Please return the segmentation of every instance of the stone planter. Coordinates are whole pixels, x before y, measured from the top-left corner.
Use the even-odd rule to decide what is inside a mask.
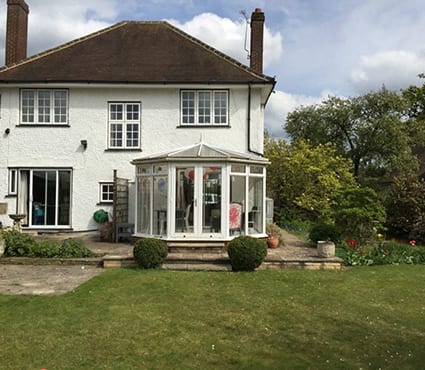
[[[6,244],[4,239],[1,236],[0,238],[0,257],[3,256],[5,249],[5,244]]]
[[[334,257],[335,255],[335,245],[333,242],[327,241],[319,241],[317,242],[317,246],[318,256],[321,257],[326,257],[324,258]]]

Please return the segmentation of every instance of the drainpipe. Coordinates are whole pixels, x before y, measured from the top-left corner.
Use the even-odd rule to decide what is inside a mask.
[[[251,84],[248,84],[248,104],[247,123],[247,137],[248,143],[247,141],[248,147],[248,151],[254,154],[258,155],[262,157],[264,156],[263,153],[260,153],[251,149],[251,102],[251,96],[252,92],[251,89]]]

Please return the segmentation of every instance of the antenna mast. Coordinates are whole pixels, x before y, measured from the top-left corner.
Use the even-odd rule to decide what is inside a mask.
[[[246,23],[245,33],[244,50],[245,50],[247,54],[247,58],[249,61],[250,57],[250,51],[247,47],[247,42],[248,26],[250,23],[249,19],[245,10],[241,10],[240,13],[241,14],[242,14],[245,19]]]

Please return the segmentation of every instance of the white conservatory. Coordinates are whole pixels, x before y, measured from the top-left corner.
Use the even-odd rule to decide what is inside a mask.
[[[265,176],[268,160],[258,155],[234,152],[206,144],[202,142],[191,146],[134,160],[132,163],[136,166],[136,184],[135,237],[156,237],[168,240],[228,240],[238,235],[265,236]]]

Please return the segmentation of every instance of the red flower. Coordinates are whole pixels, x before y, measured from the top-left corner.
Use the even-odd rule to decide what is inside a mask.
[[[409,243],[410,245],[415,246],[416,245],[416,241],[414,240],[410,240]]]
[[[390,252],[387,248],[385,251],[384,249],[384,254],[387,255],[391,254],[390,253]]]
[[[348,239],[347,242],[348,245],[354,248],[355,246],[356,248],[359,244],[358,241],[357,241],[353,239]]]

